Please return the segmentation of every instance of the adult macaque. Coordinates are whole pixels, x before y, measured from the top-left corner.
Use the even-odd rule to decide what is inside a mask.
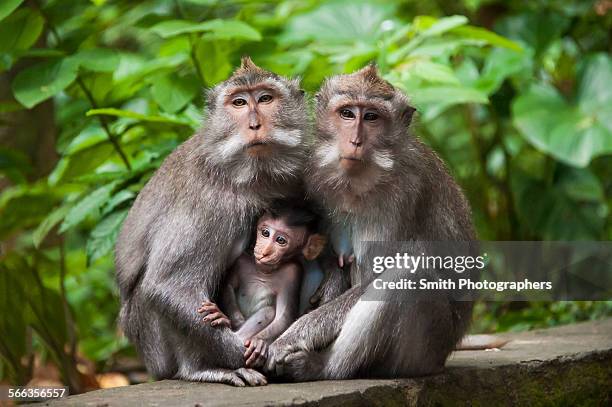
[[[176,149],[166,160],[140,193],[123,225],[116,248],[116,268],[121,297],[120,323],[126,335],[136,347],[149,371],[156,379],[175,378],[196,381],[221,382],[240,386],[265,384],[265,377],[255,370],[245,368],[244,358],[245,348],[240,337],[228,328],[217,329],[202,323],[195,305],[207,300],[215,301],[225,273],[245,248],[258,215],[276,199],[293,196],[295,187],[300,183],[305,152],[303,137],[308,120],[303,94],[297,80],[288,80],[258,67],[246,57],[232,76],[209,92],[204,123],[200,131]]]
[[[197,311],[205,315],[203,321],[218,327],[226,326],[232,328],[245,343],[247,349],[244,355],[247,367],[260,367],[266,359],[268,345],[290,326],[298,316],[298,311],[302,273],[301,257],[307,260],[314,260],[321,252],[325,244],[325,238],[316,233],[317,219],[313,213],[303,208],[289,207],[290,203],[280,203],[265,213],[258,222],[254,252],[250,254],[245,253],[239,257],[227,278],[221,299],[222,309],[210,301],[205,301]]]
[[[438,157],[425,145],[407,132],[414,111],[406,97],[378,75],[375,66],[369,66],[353,74],[332,77],[325,82],[317,96],[316,115],[316,149],[305,179],[311,196],[326,209],[333,227],[345,230],[354,250],[353,270],[364,270],[369,254],[360,249],[359,242],[374,241],[413,241],[418,253],[431,251],[430,241],[470,241],[475,239],[468,203]],[[434,301],[397,301],[396,293],[384,290],[380,301],[359,300],[371,288],[370,280],[362,280],[360,285],[355,281],[350,289],[299,319],[270,346],[267,369],[295,380],[338,379],[361,377],[397,377],[431,374],[442,370],[447,357],[464,334],[470,322],[472,306],[471,302],[457,302],[446,299]]]

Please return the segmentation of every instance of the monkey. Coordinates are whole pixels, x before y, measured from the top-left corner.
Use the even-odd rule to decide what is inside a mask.
[[[247,349],[244,356],[247,367],[258,367],[264,363],[267,356],[267,346],[275,339],[297,318],[300,295],[300,285],[303,269],[299,259],[314,260],[325,247],[325,237],[316,233],[317,221],[316,215],[305,208],[291,205],[287,202],[278,202],[259,219],[256,230],[255,245],[252,254],[243,253],[235,263],[226,279],[225,287],[221,298],[222,310],[212,301],[203,302],[197,312],[205,315],[203,321],[218,327],[226,326],[232,328],[244,342]]]
[[[215,301],[225,273],[246,247],[259,214],[275,200],[298,196],[307,151],[305,137],[309,124],[305,97],[297,79],[286,79],[259,67],[246,56],[230,78],[209,90],[201,128],[167,157],[139,194],[122,226],[115,249],[115,265],[121,303],[119,323],[126,336],[135,346],[151,375],[157,379],[173,378],[191,381],[217,382],[240,386],[265,385],[267,380],[263,374],[244,366],[245,347],[238,335],[227,328],[217,329],[202,323],[194,305],[206,301]]]
[[[295,381],[360,378],[394,378],[434,374],[442,371],[446,360],[468,328],[471,320],[472,302],[442,297],[435,300],[394,300],[395,293],[386,290],[378,301],[365,300],[372,289],[372,277],[363,273],[372,255],[360,242],[410,242],[417,253],[429,253],[435,241],[463,242],[476,240],[469,205],[461,190],[436,154],[408,130],[415,112],[407,96],[380,77],[374,64],[353,73],[334,76],[325,81],[316,96],[315,150],[305,172],[305,182],[309,196],[324,208],[330,228],[345,230],[352,248],[336,252],[354,255],[349,288],[341,293],[331,288],[332,298],[323,298],[319,307],[298,319],[269,347],[265,371],[270,375],[280,375]],[[392,268],[384,273],[397,273]]]

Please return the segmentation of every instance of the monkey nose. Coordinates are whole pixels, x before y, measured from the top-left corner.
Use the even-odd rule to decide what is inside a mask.
[[[354,146],[358,147],[362,145],[362,141],[358,140],[350,140],[350,144],[354,145]]]
[[[249,129],[254,130],[259,130],[261,128],[261,124],[257,123],[253,123],[249,124]]]

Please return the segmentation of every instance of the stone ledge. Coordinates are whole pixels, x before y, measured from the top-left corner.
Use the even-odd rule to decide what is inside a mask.
[[[500,351],[457,351],[448,362],[446,371],[440,375],[411,379],[326,381],[305,383],[277,384],[252,388],[237,388],[219,384],[192,383],[170,380],[91,392],[37,405],[110,407],[115,406],[253,406],[286,405],[354,406],[397,405],[419,406],[444,405],[609,405],[612,400],[612,319],[515,334],[499,335],[511,341]]]

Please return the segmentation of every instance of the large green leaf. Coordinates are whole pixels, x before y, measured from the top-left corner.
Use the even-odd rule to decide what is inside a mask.
[[[503,18],[496,24],[496,30],[506,37],[524,44],[534,49],[537,56],[541,53],[556,39],[557,39],[570,22],[568,18],[552,11],[546,12],[541,11],[537,12],[528,12]]]
[[[174,20],[164,21],[153,26],[151,30],[159,35],[163,38],[167,38],[178,35],[189,33],[208,32],[212,39],[237,39],[251,41],[259,41],[263,38],[258,31],[249,25],[241,21],[235,20],[228,20],[216,19],[200,23],[197,23],[185,20]]]
[[[467,17],[459,15],[455,15],[438,19],[428,16],[419,16],[414,19],[414,28],[422,37],[430,37],[437,36],[456,28],[465,25],[468,21]]]
[[[95,48],[82,50],[72,57],[79,66],[85,69],[96,72],[114,72],[118,67],[120,59],[119,55],[115,50],[100,48]]]
[[[0,42],[0,52],[7,52],[22,51],[28,49],[35,43],[43,29],[44,20],[38,11],[28,8],[24,8],[15,12],[0,24],[0,38],[3,38]]]
[[[32,66],[20,72],[13,81],[12,87],[15,98],[26,107],[30,108],[43,101],[55,95],[70,85],[77,78],[77,64],[69,58],[59,59],[59,60],[43,62]]]
[[[70,229],[82,222],[88,216],[97,212],[108,200],[117,184],[117,182],[113,182],[97,189],[87,195],[70,209],[66,215],[64,220],[61,225],[59,232],[62,233],[69,229]]]
[[[3,0],[0,4],[0,21],[2,20],[13,12],[24,0]]]
[[[575,103],[569,104],[558,91],[549,85],[539,84],[533,85],[512,104],[513,121],[525,139],[538,149],[568,164],[578,167],[585,167],[596,156],[612,153],[612,93],[609,85],[612,80],[612,62],[609,56],[599,54],[588,60],[581,76],[578,96]]]
[[[325,4],[310,12],[295,17],[287,24],[286,29],[280,39],[283,44],[298,44],[307,41],[313,41],[318,45],[327,45],[342,44],[349,45],[359,43],[375,43],[382,33],[381,27],[383,22],[392,17],[393,6],[378,3],[354,2],[336,2]]]
[[[199,63],[202,75],[207,85],[212,86],[226,79],[231,72],[233,67],[230,61],[230,54],[231,49],[225,41],[209,41],[204,39],[200,39],[197,44],[196,49],[196,57]]]
[[[151,93],[154,99],[163,110],[170,113],[175,113],[184,107],[195,97],[198,92],[198,80],[193,76],[180,77],[174,74],[170,74],[155,79],[151,88]]]

